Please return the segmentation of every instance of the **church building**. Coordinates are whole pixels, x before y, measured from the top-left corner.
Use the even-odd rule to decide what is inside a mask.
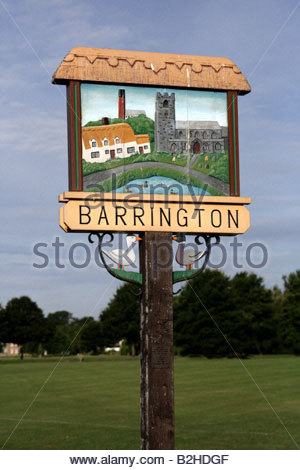
[[[155,151],[163,151],[172,154],[181,154],[220,153],[228,149],[228,128],[224,126],[220,126],[217,121],[176,121],[175,116],[175,93],[168,94],[167,92],[163,93],[157,92],[156,95],[155,120]]]

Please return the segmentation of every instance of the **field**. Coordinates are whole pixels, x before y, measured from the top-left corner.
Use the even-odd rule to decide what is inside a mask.
[[[53,370],[57,363],[58,358],[36,359],[27,358],[23,361],[0,357],[0,449],[48,377],[49,379],[24,418],[7,443],[4,449],[139,449],[139,358],[101,356],[87,358],[81,363],[75,358],[66,358]],[[300,373],[300,358],[288,356],[251,358],[243,363],[271,404],[266,401],[239,361],[234,359],[209,360],[196,358],[175,358],[175,369],[176,449],[295,449],[300,441]],[[280,423],[270,404],[284,424]]]

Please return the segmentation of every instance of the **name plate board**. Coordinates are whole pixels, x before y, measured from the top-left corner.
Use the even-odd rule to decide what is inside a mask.
[[[53,76],[53,83],[67,85],[69,161],[69,195],[74,193],[74,197],[61,196],[60,201],[67,203],[61,212],[61,226],[69,231],[182,231],[192,233],[219,233],[233,234],[245,232],[249,226],[249,213],[242,205],[251,203],[249,198],[240,198],[237,96],[250,92],[250,86],[238,67],[231,60],[223,58],[84,48],[75,48],[65,58]],[[91,194],[98,194],[98,201],[86,203]],[[202,199],[201,207],[193,204],[195,198]],[[164,202],[169,202],[169,208],[165,209]],[[99,203],[102,208],[99,214]]]
[[[66,193],[60,196],[60,201],[65,203],[60,212],[60,226],[67,232],[119,231],[124,232],[160,231],[232,235],[244,233],[250,227],[250,214],[244,204],[250,204],[250,198],[211,198],[207,196],[197,200],[182,201],[174,199],[166,202],[163,197],[152,200],[141,196],[124,200],[123,198],[104,199],[92,193],[84,199],[74,199],[73,193]]]

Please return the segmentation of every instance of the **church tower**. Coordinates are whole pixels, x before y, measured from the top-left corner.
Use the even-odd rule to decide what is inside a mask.
[[[155,151],[161,151],[170,152],[170,139],[175,139],[175,93],[170,94],[157,92],[156,95],[155,122]]]

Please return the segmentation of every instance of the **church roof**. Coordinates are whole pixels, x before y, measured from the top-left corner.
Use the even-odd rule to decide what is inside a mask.
[[[200,129],[207,130],[205,129],[213,130],[217,130],[221,129],[221,127],[217,121],[176,121],[176,128],[177,130],[182,129],[188,129],[186,128],[193,129]]]
[[[134,116],[138,116],[142,114],[145,115],[145,110],[138,110],[126,109],[126,110],[125,114]]]
[[[213,57],[132,51],[76,47],[69,52],[53,75],[53,83],[65,83],[71,80],[87,81],[94,82],[153,85],[158,86],[169,86],[219,90],[230,90],[237,91],[241,94],[245,94],[251,91],[250,85],[238,67],[230,59],[219,57]]]

